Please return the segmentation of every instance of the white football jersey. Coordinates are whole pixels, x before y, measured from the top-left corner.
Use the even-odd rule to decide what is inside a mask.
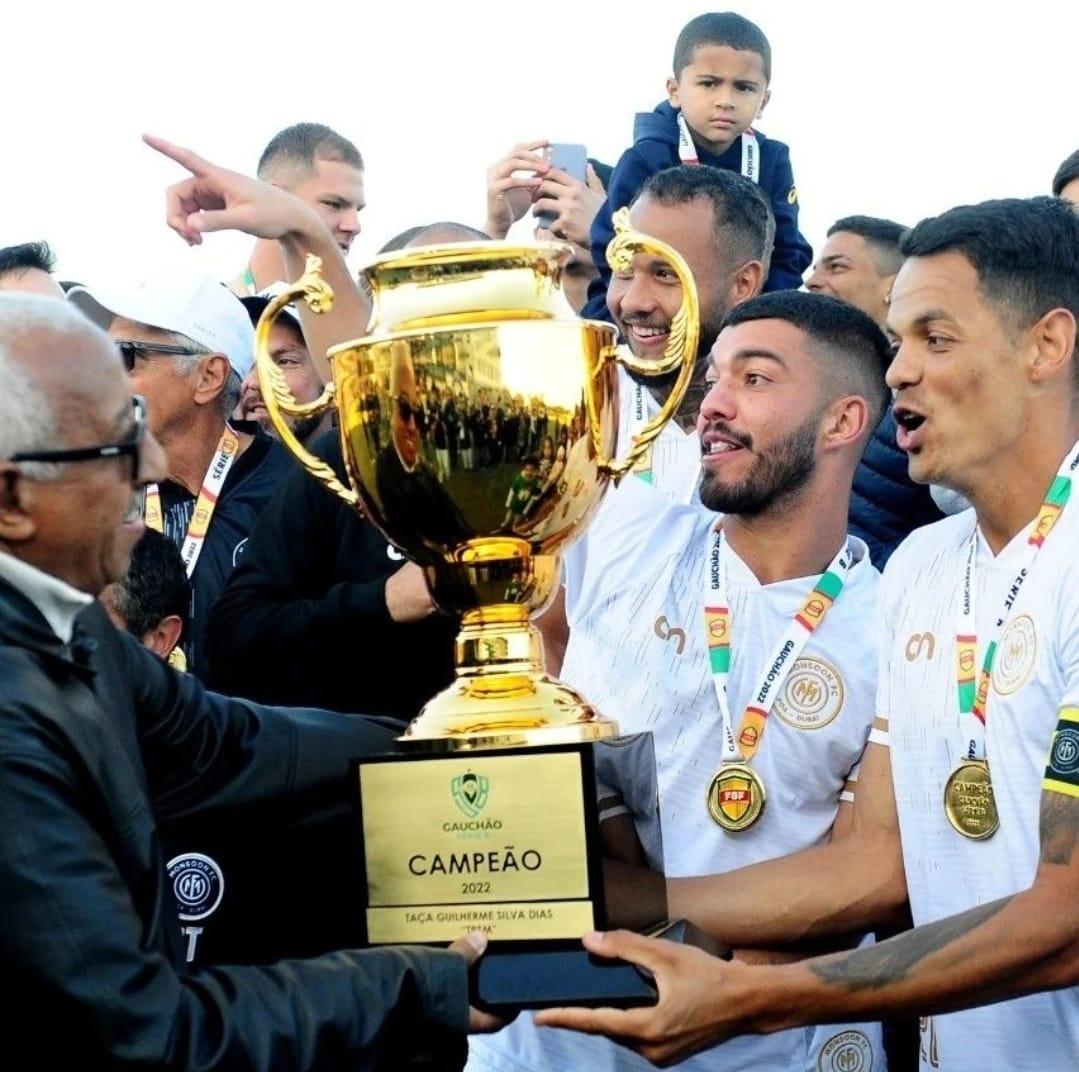
[[[1038,555],[1003,628],[992,672],[987,706],[986,747],[1000,824],[995,835],[977,843],[961,836],[948,824],[943,805],[945,783],[963,754],[958,723],[955,638],[965,563],[975,519],[972,509],[911,533],[889,561],[882,584],[882,631],[879,709],[889,721],[892,765],[913,923],[924,925],[1015,893],[1031,886],[1039,856],[1039,804],[1049,748],[1060,707],[1079,703],[1079,503],[1062,514]],[[1071,988],[922,1020],[921,1057],[923,1070],[1079,1069],[1079,988]],[[975,602],[979,668],[988,638],[1025,553],[1030,525],[994,558],[979,533],[976,558]]]
[[[720,873],[817,845],[828,837],[846,780],[862,754],[873,722],[876,684],[876,596],[879,577],[861,541],[852,540],[857,558],[841,595],[807,643],[775,702],[759,750],[751,762],[766,787],[767,805],[758,823],[741,833],[727,833],[712,820],[706,806],[706,792],[722,756],[722,726],[704,633],[703,606],[709,539],[718,518],[700,506],[660,505],[653,488],[626,480],[619,510],[603,512],[589,540],[589,551],[602,558],[583,560],[562,677],[626,732],[652,731],[655,739],[665,866],[671,877]],[[792,1072],[873,1071],[885,1068],[877,1023],[796,1029],[769,1036],[735,1039],[679,1065],[688,1070],[777,1069]],[[762,586],[729,546],[726,551],[733,657],[727,689],[735,725],[761,677],[772,650],[818,577]],[[475,1039],[469,1068],[516,1072],[553,1069],[642,1070],[652,1067],[632,1052],[602,1039],[536,1027],[524,1014],[497,1036]]]

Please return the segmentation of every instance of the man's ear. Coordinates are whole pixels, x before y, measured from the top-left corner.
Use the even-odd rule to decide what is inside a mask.
[[[33,501],[33,490],[31,482],[22,477],[16,465],[10,462],[0,460],[0,542],[12,544],[25,542],[33,538],[36,532],[36,526],[30,511]]]
[[[871,431],[869,424],[871,419],[869,403],[859,395],[848,395],[837,399],[826,408],[821,427],[821,433],[824,449],[842,449],[854,444],[861,444]]]
[[[760,261],[753,260],[746,262],[739,267],[732,279],[729,297],[729,308],[733,307],[760,293],[766,278],[766,272],[763,265]]]
[[[178,615],[167,615],[159,623],[142,638],[142,645],[163,659],[167,659],[169,655],[179,642],[182,634],[182,621]]]
[[[675,109],[680,108],[680,104],[678,90],[679,84],[677,79],[672,76],[667,79],[666,86],[669,102]]]
[[[771,99],[771,89],[766,89],[764,93],[755,118],[760,118]]]
[[[227,385],[231,370],[231,366],[227,357],[221,353],[200,356],[194,375],[195,381],[194,401],[201,405],[212,403],[219,399]]]
[[[887,307],[890,303],[890,297],[891,293],[897,273],[892,274],[882,277],[879,286],[879,292],[882,303]]]
[[[1044,382],[1055,379],[1063,373],[1071,376],[1074,362],[1079,359],[1076,354],[1077,334],[1076,320],[1071,312],[1063,308],[1047,311],[1032,327],[1028,333],[1030,344],[1030,377],[1035,382]]]

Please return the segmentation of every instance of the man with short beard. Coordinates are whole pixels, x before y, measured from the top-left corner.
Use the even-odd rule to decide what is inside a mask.
[[[636,475],[671,499],[692,500],[701,463],[695,429],[711,349],[725,315],[735,306],[760,292],[767,274],[775,230],[769,206],[755,184],[735,173],[681,165],[658,173],[648,180],[629,211],[632,228],[669,244],[685,259],[698,291],[700,332],[696,365],[686,396],[674,419],[665,426]],[[660,259],[638,253],[628,271],[615,273],[608,288],[607,305],[626,345],[640,362],[659,362],[669,341],[671,324],[683,299],[680,285],[671,269]],[[650,379],[628,371],[621,373],[619,451],[623,453],[632,438],[660,409],[678,376],[678,371]]]
[[[706,167],[678,166],[650,176],[629,211],[632,228],[668,244],[682,256],[694,277],[698,293],[700,334],[695,368],[684,400],[674,418],[666,424],[626,483],[648,485],[659,510],[669,501],[695,502],[701,462],[695,424],[705,385],[709,353],[724,317],[733,307],[759,293],[767,276],[775,228],[770,208],[755,183],[739,175]],[[639,362],[659,363],[668,344],[670,328],[682,301],[682,290],[672,269],[660,258],[636,254],[628,270],[614,273],[608,291],[608,307],[623,339]],[[624,456],[632,439],[660,410],[679,374],[647,378],[620,368],[618,454]],[[563,585],[547,613],[538,621],[551,671],[557,672],[566,640],[567,620],[573,619],[579,571],[588,557],[594,540],[589,530],[564,556]],[[610,489],[601,507],[601,516],[621,511],[622,490]]]
[[[639,480],[624,480],[618,511],[601,511],[589,535],[589,553],[577,578],[577,605],[560,676],[627,733],[651,731],[656,745],[665,867],[668,876],[713,875],[828,841],[850,820],[856,770],[873,726],[877,660],[874,621],[878,576],[862,540],[847,535],[847,513],[853,475],[864,446],[886,405],[887,340],[869,317],[848,304],[820,295],[783,292],[746,301],[728,314],[711,352],[706,390],[697,421],[702,505],[666,503]],[[499,1072],[567,1068],[628,1072],[646,1067],[640,1057],[609,1042],[563,1032],[538,1031],[524,1016],[497,1036],[472,1042],[469,1069]],[[867,1071],[883,1067],[879,1024],[836,1025],[739,1040],[701,1054],[684,1067],[705,1072],[776,1068],[817,1071],[837,1047],[854,1039]],[[673,882],[672,911],[692,920],[704,911]]]

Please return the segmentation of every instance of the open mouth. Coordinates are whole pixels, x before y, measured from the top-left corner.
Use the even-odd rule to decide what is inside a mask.
[[[730,456],[746,449],[745,444],[729,434],[714,430],[706,430],[701,436],[701,449],[702,457],[706,459],[716,459]]]
[[[626,332],[629,339],[645,346],[655,346],[666,341],[669,333],[669,326],[660,327],[651,325],[630,323],[626,325]]]
[[[893,413],[897,426],[896,442],[899,448],[905,451],[910,451],[920,446],[922,437],[921,432],[926,420],[925,415],[903,406],[894,406]]]

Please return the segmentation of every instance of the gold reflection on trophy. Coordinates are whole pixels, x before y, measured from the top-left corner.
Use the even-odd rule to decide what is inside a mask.
[[[402,740],[406,745],[448,750],[594,740],[615,734],[615,724],[599,718],[575,692],[544,674],[541,642],[529,618],[547,605],[559,581],[559,552],[583,531],[609,483],[628,473],[681,403],[696,358],[699,313],[692,277],[678,253],[661,243],[630,230],[623,211],[607,255],[613,266],[627,268],[634,254],[660,258],[670,263],[681,281],[683,297],[663,360],[650,364],[617,349],[612,325],[568,317],[559,288],[570,248],[554,244],[519,246],[490,242],[420,248],[383,256],[365,270],[376,303],[371,333],[329,351],[335,379],[318,402],[300,408],[292,399],[265,346],[273,320],[290,301],[302,297],[314,309],[332,299],[312,257],[304,277],[271,302],[258,326],[257,362],[270,417],[280,431],[287,416],[336,407],[352,492],[290,435],[281,437],[311,473],[354,504],[404,553],[422,567],[439,608],[460,617],[455,684],[428,703]],[[619,363],[641,377],[680,373],[659,414],[616,460]]]

